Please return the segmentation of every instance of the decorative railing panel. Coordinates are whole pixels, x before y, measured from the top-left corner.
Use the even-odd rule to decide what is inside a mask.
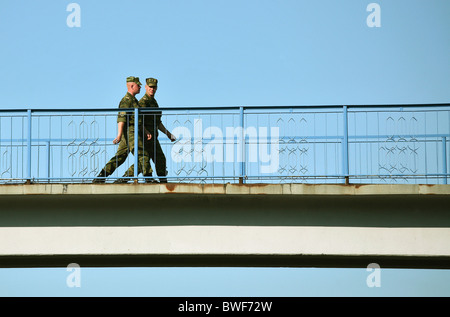
[[[450,105],[433,105],[367,106],[249,106],[174,108],[161,108],[163,125],[178,138],[173,143],[161,131],[158,138],[167,159],[168,182],[208,183],[348,183],[403,183],[446,184],[449,176]],[[103,167],[115,155],[118,145],[111,143],[117,133],[117,109],[41,109],[37,110],[0,110],[0,183],[57,183],[62,182],[91,183]],[[107,183],[121,177],[126,170],[139,160],[130,153],[126,161],[107,179]],[[154,118],[155,110],[127,109],[128,118]],[[135,175],[131,180],[143,182],[142,175]]]

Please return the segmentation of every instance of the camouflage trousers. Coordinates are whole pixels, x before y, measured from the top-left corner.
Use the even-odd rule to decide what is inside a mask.
[[[102,170],[106,177],[112,174],[119,166],[125,162],[130,152],[134,155],[134,145],[134,131],[130,129],[122,136],[118,149],[116,153],[109,161]],[[143,138],[138,138],[138,174],[142,173],[145,176],[151,176],[153,171],[150,164],[149,159],[149,155],[147,151],[143,149]],[[134,176],[134,164],[130,166],[123,176],[126,177],[130,177]]]
[[[144,141],[144,152],[148,153],[149,157],[154,163],[157,175],[160,177],[160,181],[166,182],[165,176],[167,175],[166,162],[166,158],[164,154],[160,144],[157,138],[152,138],[152,139]],[[134,164],[129,168],[134,170]]]

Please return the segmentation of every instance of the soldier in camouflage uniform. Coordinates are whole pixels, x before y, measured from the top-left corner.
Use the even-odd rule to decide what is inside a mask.
[[[134,114],[128,114],[125,112],[120,112],[117,119],[118,125],[118,135],[113,141],[114,144],[119,143],[119,147],[116,153],[105,166],[101,171],[93,183],[105,183],[105,178],[112,174],[127,158],[130,151],[134,154],[134,139],[135,135],[134,130]],[[139,78],[131,76],[127,78],[127,84],[128,92],[122,99],[119,105],[119,108],[138,108],[139,104],[135,96],[140,90],[141,83],[139,82]],[[152,176],[152,171],[149,160],[148,152],[143,150],[143,138],[138,138],[138,159],[139,163],[138,170],[138,174],[142,172],[144,176]],[[134,174],[134,166],[131,166],[122,177],[132,177]],[[142,135],[141,127],[143,127],[142,122],[139,122],[139,127],[138,135]],[[114,182],[117,183],[126,183],[128,179],[120,179]],[[151,138],[150,134],[146,131],[144,131],[146,138]],[[141,121],[141,116],[138,120]]]
[[[143,123],[145,130],[151,134],[151,138],[144,141],[144,149],[149,155],[155,165],[156,172],[161,183],[167,183],[167,179],[166,159],[159,142],[157,138],[159,130],[166,134],[169,139],[173,142],[176,140],[175,136],[166,129],[161,120],[162,112],[160,111],[148,112],[143,115]],[[146,92],[143,97],[139,101],[139,106],[142,108],[158,108],[159,106],[154,96],[157,89],[158,80],[154,78],[146,78]]]

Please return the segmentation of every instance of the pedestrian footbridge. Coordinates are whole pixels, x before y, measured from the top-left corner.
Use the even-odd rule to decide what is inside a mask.
[[[0,184],[0,267],[66,267],[72,262],[84,267],[218,267],[365,267],[374,262],[384,268],[450,268],[450,185],[364,184],[192,184],[179,183],[158,184],[49,184]]]
[[[158,138],[167,162],[168,184],[144,183],[138,171],[139,156],[130,155],[101,185],[92,183],[107,162],[116,155],[117,145],[112,143],[117,131],[117,108],[83,109],[0,109],[0,267],[66,267],[71,263],[101,267],[159,266],[334,267],[366,267],[373,262],[383,267],[426,268],[450,268],[450,103],[442,104],[382,105],[317,105],[186,107],[172,107],[120,109],[139,131],[140,116],[152,121],[161,111],[164,124],[177,139],[174,143],[161,133]],[[134,164],[134,172],[129,184],[113,184],[119,178]],[[134,138],[134,147],[138,148],[138,138]]]

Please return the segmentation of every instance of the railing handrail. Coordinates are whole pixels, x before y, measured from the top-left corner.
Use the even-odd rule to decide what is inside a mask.
[[[10,139],[0,135],[1,144],[6,150],[1,154],[4,158],[5,170],[0,176],[3,180],[3,174],[8,175],[13,175],[9,167],[8,162],[19,157],[19,152],[13,156],[13,152],[6,148],[12,146],[19,148],[26,148],[26,151],[20,152],[21,156],[23,179],[29,180],[39,178],[39,169],[37,178],[32,174],[32,159],[33,147],[40,146],[39,142],[47,142],[46,158],[45,159],[49,165],[47,170],[49,172],[51,149],[50,143],[55,139],[58,143],[67,141],[71,143],[65,144],[70,150],[68,156],[72,161],[77,159],[76,155],[80,154],[79,160],[87,160],[86,155],[90,154],[84,150],[79,152],[73,151],[71,146],[90,146],[86,142],[90,140],[95,140],[95,146],[104,146],[103,152],[107,153],[106,149],[109,138],[106,138],[107,128],[106,119],[114,121],[112,117],[116,115],[120,112],[124,112],[134,117],[134,123],[135,131],[139,130],[138,127],[138,117],[143,114],[166,111],[164,114],[168,114],[179,125],[178,115],[183,116],[189,116],[185,123],[190,121],[189,126],[195,123],[200,122],[197,127],[191,126],[194,138],[188,133],[189,137],[183,136],[183,140],[195,140],[196,133],[206,143],[209,139],[203,135],[202,124],[203,116],[220,115],[232,115],[233,122],[228,126],[226,134],[220,133],[221,137],[214,135],[214,139],[209,135],[212,140],[232,140],[238,148],[231,153],[234,157],[234,151],[239,152],[240,157],[233,163],[237,163],[231,172],[236,173],[233,177],[241,180],[250,177],[263,177],[252,173],[246,165],[254,162],[249,155],[257,153],[256,147],[246,148],[247,145],[262,144],[271,144],[266,141],[260,141],[253,131],[257,130],[248,122],[254,118],[258,119],[260,114],[273,116],[279,114],[280,116],[276,123],[268,124],[275,127],[278,125],[284,130],[281,138],[276,131],[275,134],[279,139],[272,144],[282,144],[283,146],[291,144],[297,144],[295,148],[284,148],[279,153],[287,149],[289,154],[285,159],[285,166],[276,170],[277,176],[263,176],[267,178],[276,177],[280,179],[288,179],[293,177],[302,178],[311,177],[311,170],[305,167],[305,163],[300,161],[306,156],[300,156],[309,150],[305,148],[306,144],[316,144],[330,143],[341,144],[341,146],[332,148],[329,150],[335,153],[331,160],[329,161],[336,171],[335,174],[340,178],[345,178],[346,183],[350,177],[359,177],[366,174],[363,171],[356,175],[351,169],[359,168],[352,165],[349,169],[349,161],[355,161],[357,145],[353,146],[352,144],[358,143],[379,143],[392,144],[391,141],[396,141],[399,145],[403,141],[410,143],[408,153],[402,148],[397,147],[402,156],[409,155],[413,155],[411,165],[407,167],[402,163],[398,157],[391,158],[395,150],[395,142],[393,147],[388,148],[384,146],[379,146],[377,153],[375,148],[375,154],[370,153],[370,160],[376,160],[376,155],[386,155],[387,159],[377,161],[377,178],[389,177],[381,173],[388,171],[392,177],[394,172],[405,171],[404,175],[401,172],[399,177],[405,177],[412,173],[411,176],[418,176],[422,175],[445,177],[444,181],[446,184],[448,175],[447,170],[447,166],[449,161],[447,153],[448,142],[450,141],[450,103],[434,103],[432,104],[407,104],[363,105],[280,105],[276,106],[266,105],[195,106],[146,108],[80,108],[74,109],[64,108],[28,109],[0,109],[0,118],[7,121],[5,127],[9,127],[10,131],[6,132],[6,136],[11,135]],[[70,127],[69,134],[77,135],[76,117],[80,117],[84,125],[78,124],[78,128],[83,127],[81,137],[69,138],[61,132],[60,138],[53,139],[50,133],[48,137],[36,136],[32,132],[37,131],[41,131],[40,126],[41,117],[50,117],[50,123],[53,117],[69,118],[70,122],[67,126]],[[436,145],[432,152],[432,157],[426,154],[427,149],[426,144],[423,146],[425,151],[425,163],[427,159],[436,161],[431,165],[425,165],[425,172],[418,171],[416,159],[418,147],[413,146],[414,142],[434,142]],[[89,132],[86,127],[87,117],[91,120],[90,126],[92,135],[96,135],[99,126],[97,116],[104,116],[105,120],[102,124],[104,128],[102,138],[96,137],[89,137]],[[316,124],[323,124],[322,116],[332,114],[332,118],[328,122],[337,120],[329,132],[326,125],[324,130],[318,130],[316,135]],[[365,129],[366,126],[359,126],[374,120],[379,124],[378,117],[384,121],[384,130],[375,130]],[[314,170],[313,177],[327,177],[332,175],[327,170],[328,166],[325,167],[324,175],[315,174],[316,166],[320,169],[321,159],[317,157],[317,161],[313,161],[312,165]],[[13,118],[19,118],[18,126],[22,125],[22,137],[13,137],[12,131],[14,126],[17,122]],[[292,130],[292,128],[296,129],[297,125],[310,120],[310,117],[314,124],[306,130]],[[291,153],[296,153],[299,166],[292,170],[290,165]],[[213,176],[179,176],[179,178],[193,179],[204,178],[214,178],[215,173],[213,170]],[[134,177],[138,178],[138,155],[134,156]],[[407,123],[409,129],[405,129],[405,119],[410,117],[404,114],[410,112],[412,116]],[[359,120],[360,112],[366,113],[366,122]],[[84,165],[77,175],[86,175],[87,171]],[[321,139],[336,140],[335,142],[313,142]],[[90,159],[95,159],[100,150],[95,150]],[[75,171],[71,169],[72,176],[66,178],[76,180]],[[420,129],[415,131],[418,118],[422,125]],[[389,160],[398,158],[400,163],[398,166]],[[134,138],[134,149],[138,148],[138,138]],[[231,139],[228,138],[228,127],[241,129],[230,130]],[[11,144],[14,140],[18,140],[23,143],[21,145]],[[386,112],[397,113],[398,120],[395,115],[386,115]],[[439,167],[442,173],[431,173]],[[284,116],[292,114],[291,119],[285,120]],[[259,132],[267,138],[267,125],[265,132]],[[363,148],[359,147],[358,155],[364,152]],[[448,115],[440,116],[442,111],[448,112]],[[201,174],[205,169],[200,165],[201,169],[197,173]],[[397,128],[392,129],[392,124],[399,124]],[[53,179],[48,172],[48,177],[44,178],[49,180]],[[263,128],[256,121],[259,131]],[[433,122],[440,128],[433,129]],[[50,130],[55,127],[52,124],[48,124]],[[302,120],[296,121],[297,116],[301,116]],[[194,168],[188,168],[189,175]],[[253,139],[249,142],[251,136],[246,133],[251,133]],[[197,147],[197,142],[191,143],[195,147]],[[197,121],[192,119],[196,119],[196,115],[200,116]],[[187,172],[182,167],[179,171]],[[213,142],[208,142],[208,146],[214,144]],[[428,116],[427,113],[432,113],[432,116]],[[225,176],[216,176],[224,179]],[[78,145],[73,142],[79,142],[82,140]],[[426,114],[418,116],[422,112]],[[435,121],[429,121],[431,117]],[[37,123],[37,129],[33,125]],[[366,134],[360,132],[366,130]],[[288,176],[284,174],[288,170]],[[389,129],[385,130],[387,124]],[[391,156],[387,157],[386,152]],[[198,162],[196,155],[195,162]],[[339,114],[338,118],[334,114]],[[431,128],[427,128],[428,123]],[[352,131],[348,131],[351,126]],[[407,140],[402,140],[402,138],[407,138]],[[324,148],[325,152],[329,148]],[[247,154],[250,158],[245,158]],[[440,122],[444,124],[439,126]],[[252,130],[246,130],[247,127]],[[273,153],[272,147],[270,152]],[[187,154],[191,155],[192,151]],[[254,142],[257,138],[258,142]],[[197,152],[201,156],[201,152]],[[440,164],[437,160],[441,160]],[[7,155],[10,155],[9,160]],[[62,124],[61,131],[63,131]],[[288,123],[292,120],[291,124]]]
[[[324,108],[329,109],[346,107],[349,109],[362,108],[366,110],[369,108],[393,108],[438,107],[450,107],[450,103],[422,103],[418,104],[370,104],[366,105],[356,104],[328,105],[232,105],[210,106],[161,106],[157,109],[139,108],[140,111],[151,112],[151,111],[172,110],[225,110],[256,109],[303,109],[301,108],[311,109]],[[14,112],[25,112],[29,111],[34,112],[103,112],[101,111],[116,112],[120,111],[129,112],[133,112],[134,108],[105,107],[106,108],[35,108],[13,109],[0,109],[0,113],[5,112],[9,113]]]

